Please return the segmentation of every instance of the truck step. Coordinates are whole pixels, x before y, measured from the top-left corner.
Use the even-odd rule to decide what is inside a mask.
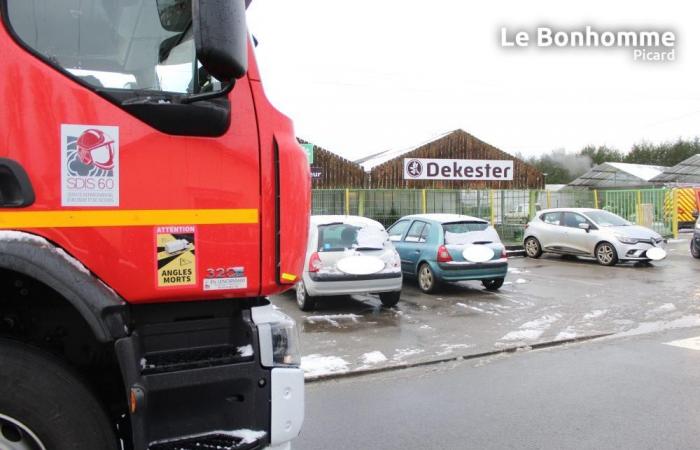
[[[231,436],[224,434],[214,433],[208,435],[186,438],[179,440],[151,444],[147,450],[234,450],[251,450],[260,448],[260,443],[257,439],[253,442],[249,442],[239,437]]]
[[[245,354],[236,346],[225,345],[204,348],[162,352],[146,354],[141,361],[141,373],[145,375],[216,366],[235,363],[252,359],[252,355]]]

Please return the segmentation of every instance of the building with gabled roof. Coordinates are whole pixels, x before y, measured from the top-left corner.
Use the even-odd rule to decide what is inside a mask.
[[[394,149],[375,154],[355,161],[363,167],[369,174],[368,187],[375,189],[379,188],[390,189],[414,188],[419,189],[540,189],[544,187],[544,175],[536,168],[518,158],[482,141],[463,130],[458,129],[440,135],[427,142],[404,149]],[[404,158],[458,159],[473,160],[513,160],[513,180],[492,181],[482,180],[420,180],[404,179]]]
[[[672,167],[666,169],[660,174],[655,177],[651,180],[654,183],[669,185],[700,185],[700,154],[696,154]]]
[[[578,188],[600,189],[623,188],[636,188],[653,187],[655,184],[652,180],[669,168],[661,166],[611,162],[607,162],[595,166],[587,172],[569,183],[568,186]]]

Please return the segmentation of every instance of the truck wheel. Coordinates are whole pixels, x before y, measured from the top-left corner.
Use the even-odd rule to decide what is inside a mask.
[[[538,258],[542,255],[542,251],[540,243],[536,238],[532,237],[528,237],[524,243],[525,251],[528,257],[533,258]]]
[[[604,241],[598,244],[595,250],[595,255],[597,260],[601,265],[608,266],[614,266],[618,261],[618,256],[614,246],[609,243]]]
[[[379,296],[381,302],[383,306],[389,308],[394,306],[400,301],[401,291],[395,291],[393,292],[388,292],[380,293]]]
[[[418,283],[419,287],[423,292],[428,293],[433,293],[437,288],[438,283],[434,273],[427,262],[420,265],[418,272]]]
[[[690,251],[693,258],[700,259],[700,250],[695,244],[693,239],[691,237],[690,246]]]
[[[315,302],[308,293],[302,280],[301,282],[296,284],[296,301],[299,308],[303,311],[307,311],[312,310],[315,306]]]
[[[117,441],[114,430],[103,409],[89,390],[68,367],[52,355],[23,344],[0,338],[0,425],[0,448],[12,450],[118,450]]]
[[[485,288],[490,291],[495,291],[499,289],[504,283],[504,278],[494,278],[496,279],[492,279],[482,280],[482,283]]]

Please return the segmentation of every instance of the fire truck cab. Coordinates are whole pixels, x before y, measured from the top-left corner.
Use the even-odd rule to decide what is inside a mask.
[[[288,448],[303,422],[304,390],[295,322],[271,306],[267,297],[292,287],[301,273],[310,208],[310,170],[288,119],[272,107],[265,96],[245,22],[245,0],[0,0],[0,90],[3,99],[0,108],[0,448],[58,450],[133,449],[137,450]]]

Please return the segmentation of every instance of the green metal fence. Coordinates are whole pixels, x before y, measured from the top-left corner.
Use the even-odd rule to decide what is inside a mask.
[[[521,243],[525,224],[541,209],[561,207],[598,207],[607,209],[631,221],[650,227],[667,236],[673,233],[673,217],[663,203],[671,194],[670,190],[663,189],[624,191],[598,191],[578,190],[556,191],[526,190],[465,190],[403,189],[319,189],[313,191],[312,214],[348,214],[370,217],[388,226],[404,215],[420,213],[454,213],[479,217],[489,221],[495,226],[505,243]]]

